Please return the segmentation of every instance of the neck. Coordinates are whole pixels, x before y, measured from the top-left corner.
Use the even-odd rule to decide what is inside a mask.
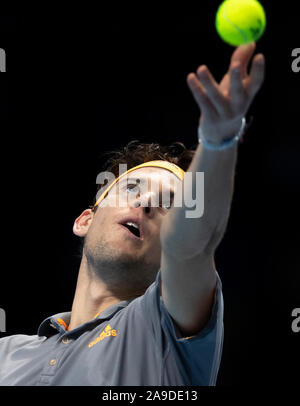
[[[68,329],[68,331],[72,330],[80,325],[93,319],[97,314],[102,312],[106,309],[122,300],[116,297],[108,290],[106,285],[102,281],[97,278],[92,276],[93,275],[88,265],[85,255],[83,255],[80,267],[79,272],[75,294],[73,302],[70,323]]]

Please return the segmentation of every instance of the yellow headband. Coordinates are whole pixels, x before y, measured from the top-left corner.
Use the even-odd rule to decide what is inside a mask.
[[[103,192],[94,205],[95,208],[102,200],[107,194],[114,184],[121,179],[121,178],[134,170],[145,167],[157,167],[165,169],[170,171],[176,175],[176,176],[182,180],[183,180],[185,172],[179,167],[177,165],[167,161],[160,160],[157,160],[153,161],[149,161],[134,167],[122,174],[116,179],[112,182],[110,186]]]

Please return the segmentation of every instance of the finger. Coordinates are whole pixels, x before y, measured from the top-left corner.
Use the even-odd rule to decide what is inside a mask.
[[[210,101],[208,96],[204,88],[199,81],[197,77],[194,73],[190,73],[187,77],[187,83],[192,93],[195,100],[199,106],[200,109],[202,114],[207,118],[212,119],[215,115],[217,113],[215,108]]]
[[[228,107],[228,102],[220,90],[219,86],[212,75],[207,67],[204,65],[199,67],[197,71],[197,76],[201,84],[204,88],[211,102],[215,108],[218,113],[222,114],[226,113]]]
[[[219,85],[219,87],[225,97],[227,97],[229,93],[230,85],[230,76],[229,72],[227,72],[222,79]]]
[[[246,97],[246,95],[245,90],[243,85],[241,69],[242,69],[240,64],[236,62],[236,63],[232,68],[230,72],[230,95],[234,111],[238,111],[238,109],[243,109],[245,103]]]
[[[232,55],[229,69],[232,69],[232,65],[233,67],[238,61],[241,65],[241,74],[244,79],[247,75],[247,70],[248,64],[250,60],[253,55],[256,48],[256,44],[257,43],[253,42],[251,43],[242,45],[236,48]]]
[[[238,64],[242,64],[241,70],[242,80],[247,76],[247,66],[250,59],[256,47],[255,43],[244,45],[237,47],[232,55],[228,71],[224,76],[219,86],[225,96],[228,91],[230,87],[230,82],[231,72],[234,67]]]
[[[250,98],[253,98],[260,88],[264,80],[265,72],[265,59],[263,55],[264,54],[257,54],[253,60],[250,73],[248,88],[248,92],[250,96]]]

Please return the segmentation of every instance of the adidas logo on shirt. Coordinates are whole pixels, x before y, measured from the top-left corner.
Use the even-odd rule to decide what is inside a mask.
[[[112,336],[117,336],[117,333],[115,329],[111,329],[111,326],[109,325],[108,324],[105,328],[95,340],[89,343],[88,347],[90,348],[96,344],[100,341],[102,341],[104,338]]]

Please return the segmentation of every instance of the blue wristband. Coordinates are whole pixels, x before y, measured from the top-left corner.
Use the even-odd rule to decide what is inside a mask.
[[[202,133],[200,125],[198,128],[198,135],[199,143],[203,144],[204,149],[215,151],[219,151],[224,150],[231,147],[237,143],[244,133],[245,128],[246,124],[246,120],[244,116],[242,119],[242,124],[240,129],[238,133],[233,137],[229,139],[223,140],[221,144],[213,144],[207,141],[204,137]]]

